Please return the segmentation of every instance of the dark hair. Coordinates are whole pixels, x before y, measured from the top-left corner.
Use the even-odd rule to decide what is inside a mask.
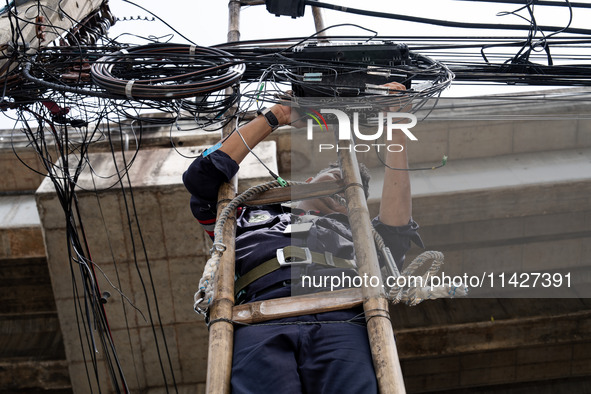
[[[359,169],[365,196],[366,200],[369,196],[369,185],[371,176],[368,169],[366,165],[362,163],[359,163]],[[329,171],[336,168],[340,168],[340,167],[338,162],[331,162],[328,167],[321,170],[317,173],[319,174],[326,171]]]

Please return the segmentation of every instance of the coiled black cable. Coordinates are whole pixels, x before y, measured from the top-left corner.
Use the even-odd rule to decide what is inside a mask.
[[[230,54],[220,49],[180,44],[165,44],[157,43],[118,51],[103,57],[94,63],[91,70],[92,79],[96,84],[113,94],[130,99],[141,99],[164,100],[179,99],[206,95],[219,91],[237,84],[244,74],[245,64],[239,61],[235,61]]]

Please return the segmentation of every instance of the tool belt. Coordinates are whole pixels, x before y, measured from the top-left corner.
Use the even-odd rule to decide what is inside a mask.
[[[262,277],[277,270],[282,267],[296,265],[305,265],[313,263],[329,267],[340,268],[350,268],[355,269],[357,268],[354,260],[343,259],[334,256],[329,252],[320,253],[316,252],[311,252],[307,247],[287,246],[277,250],[276,257],[266,261],[244,274],[236,280],[234,290],[236,296],[250,284]]]

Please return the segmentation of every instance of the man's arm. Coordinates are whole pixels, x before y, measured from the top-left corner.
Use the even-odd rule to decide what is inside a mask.
[[[395,170],[385,167],[385,173],[379,215],[380,221],[386,225],[395,226],[403,226],[408,224],[412,215],[412,205],[409,172],[402,170]],[[399,152],[388,152],[386,156],[386,165],[393,168],[408,169],[408,161],[406,149],[406,144],[407,138],[403,131],[395,128],[392,132],[392,144],[398,144],[402,146],[403,150]],[[399,90],[405,90],[405,86],[395,82],[385,85],[392,89]]]
[[[244,126],[239,127],[239,131],[246,142],[251,149],[268,136],[272,132],[272,128],[268,124],[264,116],[260,115]],[[249,151],[238,134],[235,131],[223,144],[220,150],[227,154],[239,164],[245,158]],[[284,125],[290,123],[290,118],[291,114],[290,107],[278,104],[270,108],[271,112],[275,115],[280,125]]]
[[[408,224],[411,218],[412,212],[412,206],[410,180],[408,171],[394,170],[386,167],[379,214],[380,221],[386,225],[395,226],[403,226]],[[393,130],[392,143],[401,145],[404,149],[400,152],[388,152],[386,158],[386,163],[389,167],[405,169],[408,167],[406,148],[406,135],[400,130]]]
[[[183,181],[186,187],[191,194],[191,210],[194,216],[204,228],[209,235],[213,236],[217,207],[218,190],[223,183],[228,181],[238,170],[238,165],[249,152],[243,141],[237,133],[234,133],[224,141],[222,146],[218,151],[214,151],[207,157],[200,156],[194,160],[183,175]],[[259,115],[252,121],[240,128],[240,132],[251,149],[270,134],[272,130],[263,117]],[[270,109],[277,118],[280,125],[289,123],[290,117],[290,107],[276,105]]]

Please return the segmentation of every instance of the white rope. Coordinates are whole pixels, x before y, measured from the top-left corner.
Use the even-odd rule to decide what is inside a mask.
[[[261,185],[253,186],[235,198],[223,209],[218,218],[214,230],[214,240],[213,245],[210,251],[211,256],[205,264],[203,275],[199,282],[199,288],[194,297],[194,310],[201,314],[206,314],[214,298],[214,291],[215,277],[218,270],[221,257],[226,248],[223,242],[223,230],[228,217],[235,211],[237,207],[258,194],[271,189],[282,187],[277,181],[272,181]],[[292,185],[296,182],[288,182],[288,185]]]
[[[451,298],[468,295],[468,287],[462,283],[446,285],[431,285],[430,279],[434,277],[439,271],[444,262],[444,256],[441,252],[435,251],[426,251],[415,258],[411,264],[401,273],[402,279],[397,278],[396,284],[404,283],[407,285],[403,287],[396,286],[389,291],[388,298],[391,302],[395,304],[403,302],[410,306],[414,306],[427,299],[446,298]],[[422,276],[412,275],[427,262],[432,261],[431,265]],[[414,282],[415,286],[411,286]]]
[[[277,180],[260,185],[253,186],[235,198],[223,209],[218,218],[214,230],[214,241],[210,252],[211,256],[205,265],[203,275],[199,282],[199,288],[194,297],[194,310],[201,314],[206,314],[214,298],[214,291],[215,277],[219,267],[219,262],[226,247],[223,241],[223,230],[228,217],[237,207],[256,195],[271,189],[281,187]],[[402,302],[413,307],[426,299],[445,298],[468,295],[468,287],[463,285],[455,286],[433,286],[429,285],[420,287],[407,285],[403,287],[395,287],[390,290],[387,298],[394,304]],[[398,279],[395,283],[414,283],[410,280],[413,273],[419,269],[427,262],[432,260],[431,266],[422,276],[422,280],[413,282],[427,284],[429,279],[438,273],[444,261],[444,257],[441,252],[433,251],[427,251],[415,258],[411,264],[399,275],[407,281]],[[374,239],[379,250],[386,249],[382,237],[374,230]],[[296,183],[288,182],[289,186]]]

